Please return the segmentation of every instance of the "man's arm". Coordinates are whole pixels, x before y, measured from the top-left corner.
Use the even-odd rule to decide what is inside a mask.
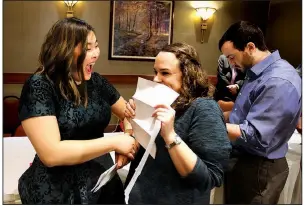
[[[231,141],[233,141],[237,140],[237,138],[241,136],[241,133],[240,126],[236,124],[233,124],[229,123],[229,118],[231,111],[228,111],[223,113],[226,123],[227,133],[228,131],[228,136]]]
[[[229,125],[229,134],[230,138],[240,139],[258,149],[265,150],[274,146],[283,140],[271,138],[280,132],[285,128],[291,125],[296,126],[296,125],[293,121],[300,109],[301,103],[301,98],[295,88],[290,82],[276,78],[271,78],[266,83],[264,88],[257,95],[245,120],[239,125],[240,135],[237,126]],[[285,90],[287,94],[283,94]]]
[[[231,111],[225,111],[227,112],[223,112],[224,118],[226,123],[229,123],[229,118]]]
[[[228,136],[231,141],[236,141],[238,137],[239,138],[241,136],[241,132],[240,127],[239,125],[235,124],[226,123],[227,133],[228,131]]]

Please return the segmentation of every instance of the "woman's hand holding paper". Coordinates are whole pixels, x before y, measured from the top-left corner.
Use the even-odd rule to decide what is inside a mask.
[[[173,139],[170,138],[173,138],[175,136],[174,125],[175,114],[175,110],[168,105],[158,105],[154,107],[157,109],[153,112],[152,116],[157,118],[157,119],[161,121],[161,129],[160,133],[161,135],[164,139],[167,145],[173,142]]]
[[[125,113],[124,113],[126,118],[128,119],[130,118],[134,118],[135,116],[136,105],[135,104],[133,99],[129,99],[129,100],[130,101],[126,102],[126,106]]]

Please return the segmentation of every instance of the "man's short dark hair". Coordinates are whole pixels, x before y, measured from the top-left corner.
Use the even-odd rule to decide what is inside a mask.
[[[261,29],[256,25],[252,23],[245,21],[240,21],[230,26],[227,31],[223,34],[222,38],[219,41],[219,49],[221,52],[221,48],[225,42],[229,41],[232,42],[234,47],[239,50],[242,51],[244,50],[246,46],[249,42],[253,42],[258,49],[262,51],[264,51],[268,50],[268,49],[265,43],[264,36],[264,35]]]

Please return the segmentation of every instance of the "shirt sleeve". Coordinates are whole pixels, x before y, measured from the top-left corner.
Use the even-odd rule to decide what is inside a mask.
[[[220,109],[215,101],[202,99],[197,103],[191,123],[191,126],[189,132],[188,142],[186,143],[197,156],[197,162],[192,172],[185,178],[187,183],[190,184],[211,189],[216,186],[220,186],[223,182],[223,172],[228,162],[231,149],[231,145],[227,135],[225,123]]]
[[[44,116],[55,116],[55,109],[53,97],[53,89],[51,83],[41,75],[32,75],[26,82],[23,87],[20,99],[19,108],[19,117],[20,121],[33,117]]]
[[[102,89],[102,94],[105,99],[109,104],[110,105],[112,105],[116,103],[120,97],[120,95],[119,93],[113,85],[105,78],[99,74],[96,74],[100,80],[100,82]]]
[[[299,111],[301,106],[301,98],[296,89],[290,82],[277,78],[270,78],[263,87],[254,92],[254,101],[246,118],[240,126],[242,135],[237,142],[242,140],[259,150],[264,151],[279,144],[279,142],[284,140],[273,138],[282,132],[284,127],[296,126],[294,120],[296,115],[299,115]]]

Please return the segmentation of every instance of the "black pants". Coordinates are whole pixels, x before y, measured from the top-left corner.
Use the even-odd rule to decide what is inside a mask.
[[[119,176],[116,174],[108,183],[101,188],[101,194],[99,199],[97,202],[98,205],[125,205],[125,199],[123,185]]]
[[[288,164],[287,163],[286,158],[283,158],[272,160],[267,159],[262,157],[243,154],[244,155],[231,159],[231,165],[228,171],[225,175],[224,193],[225,197],[225,204],[277,204],[280,195],[283,189],[287,179],[289,172]]]

